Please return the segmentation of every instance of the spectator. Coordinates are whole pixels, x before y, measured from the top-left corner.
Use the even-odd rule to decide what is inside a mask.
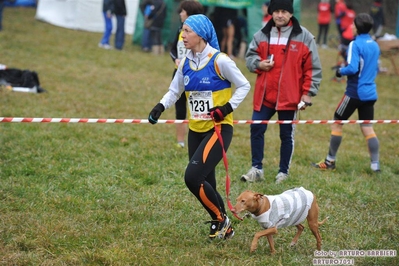
[[[335,5],[334,10],[335,20],[337,28],[338,33],[341,38],[342,34],[341,20],[345,13],[346,9],[346,5],[344,0],[335,0]]]
[[[356,16],[354,24],[357,32],[357,37],[349,44],[349,50],[348,65],[344,67],[337,69],[336,74],[337,78],[343,75],[348,75],[346,91],[334,113],[334,120],[347,120],[357,109],[359,120],[374,120],[374,105],[378,98],[375,80],[378,72],[378,61],[380,54],[380,50],[378,45],[372,38],[369,33],[373,26],[373,20],[369,14],[361,13]],[[336,156],[342,140],[343,128],[343,124],[337,124],[333,123],[331,127],[330,144],[326,158],[318,163],[312,163],[312,166],[321,170],[336,170]],[[370,157],[370,167],[373,172],[380,172],[379,151],[379,141],[375,132],[374,132],[372,124],[361,124],[360,128],[367,143],[368,150]]]
[[[164,52],[164,45],[162,39],[162,30],[166,16],[166,10],[167,12],[166,6],[166,2],[163,0],[149,0],[151,4],[151,11],[148,17],[148,18],[152,20],[152,23],[148,27],[150,30],[152,49],[151,49],[153,54],[158,55],[163,54]]]
[[[99,44],[97,45],[101,48],[108,49],[112,49],[112,47],[110,44],[110,38],[112,34],[113,25],[112,24],[112,17],[115,11],[115,8],[113,0],[103,0],[103,13],[105,28],[103,36]]]
[[[237,16],[237,18],[234,23],[235,31],[233,46],[233,54],[235,57],[244,58],[245,56],[246,49],[247,45],[248,27],[247,22],[247,15],[246,8],[242,8],[244,9],[241,9],[242,14]]]
[[[345,11],[341,19],[341,34],[349,27],[352,25],[356,16],[356,13],[353,8],[353,5],[347,2]]]
[[[246,54],[246,65],[249,71],[257,74],[253,100],[253,109],[252,120],[269,120],[277,112],[279,120],[296,120],[298,105],[303,101],[302,111],[311,105],[311,97],[317,95],[321,79],[321,65],[314,36],[297,21],[293,14],[293,5],[292,0],[271,0],[268,12],[274,17],[264,28],[255,33]],[[250,182],[263,180],[264,135],[267,129],[267,124],[251,124],[250,129],[252,167],[246,174],[242,175],[241,180]],[[294,138],[295,124],[280,124],[280,157],[279,170],[275,179],[278,184],[288,177],[290,164],[294,149]]]
[[[150,29],[144,26],[143,28],[142,39],[142,44],[141,44],[143,52],[151,52],[152,45],[151,44],[151,33]],[[151,7],[152,5],[148,2],[150,1],[146,1],[141,4],[140,5],[140,9],[143,15],[144,19],[144,21],[147,19],[151,12]],[[144,3],[146,5],[141,5]]]
[[[189,50],[185,48],[182,36],[182,27],[184,22],[189,16],[197,14],[204,14],[204,9],[200,2],[193,0],[185,0],[180,3],[178,10],[181,22],[182,23],[178,30],[170,52],[170,55],[174,63],[175,69],[174,67],[173,77],[174,77],[181,60],[185,57]],[[175,104],[176,114],[176,120],[182,120],[186,119],[187,108],[186,97],[184,92],[179,99]],[[185,146],[186,126],[185,124],[176,124],[177,147],[182,148]]]
[[[382,4],[382,0],[375,0],[372,5],[370,9],[370,14],[374,21],[373,30],[373,35],[374,39],[379,38],[382,34],[383,26],[385,25],[385,21],[383,9]]]
[[[221,51],[227,53],[230,57],[234,58],[233,51],[234,40],[235,32],[235,25],[238,15],[238,10],[233,8],[219,7],[215,7],[214,11],[215,17],[215,25],[217,34],[220,40]]]
[[[345,67],[347,65],[348,49],[350,42],[352,42],[355,36],[355,26],[353,23],[351,26],[347,27],[347,28],[342,34],[341,40],[339,46],[338,45],[339,56],[338,58],[343,60],[339,60],[336,65],[331,69],[337,69],[341,67]],[[334,75],[334,76],[331,80],[335,82],[339,82],[341,83],[345,82],[345,81],[344,77],[338,77]]]
[[[114,0],[115,12],[117,26],[115,36],[115,48],[118,50],[122,50],[124,45],[125,39],[125,18],[127,14],[125,3],[125,0]]]
[[[322,46],[320,47],[325,48],[323,49],[328,48],[327,41],[328,34],[330,22],[331,20],[331,6],[329,2],[329,0],[321,0],[318,5],[318,27],[317,44]]]
[[[148,119],[150,123],[155,124],[158,120],[165,108],[170,108],[179,98],[182,93],[186,93],[187,98],[190,99],[189,110],[190,117],[189,122],[188,144],[189,162],[186,168],[184,178],[187,187],[200,203],[212,219],[209,234],[209,239],[227,239],[232,237],[234,233],[231,223],[227,215],[222,197],[217,190],[216,173],[215,168],[223,157],[223,149],[227,151],[233,136],[233,112],[245,98],[250,89],[250,83],[237,67],[233,60],[220,51],[215,30],[211,22],[204,14],[188,16],[183,25],[183,36],[185,47],[190,50],[180,63],[177,72],[169,86],[169,90],[151,111]],[[216,129],[220,134],[224,144],[219,141]],[[235,89],[233,92],[233,82]]]
[[[343,62],[343,66],[346,66],[347,62],[347,56],[348,56],[347,52],[350,42],[352,42],[355,36],[354,32],[355,28],[354,24],[353,23],[345,29],[342,34],[341,43],[339,46],[339,49],[340,53],[344,60]]]
[[[270,4],[270,1],[267,1],[262,4],[263,19],[262,17],[262,28],[266,25],[269,20],[273,18],[272,17],[268,12],[268,8]]]
[[[103,0],[103,13],[105,24],[105,30],[102,38],[98,46],[105,49],[112,49],[112,46],[110,44],[110,38],[112,34],[113,25],[112,24],[112,16],[115,15],[117,24],[116,26],[115,41],[114,39],[115,45],[115,49],[122,50],[124,44],[125,38],[125,17],[127,14],[124,0]]]

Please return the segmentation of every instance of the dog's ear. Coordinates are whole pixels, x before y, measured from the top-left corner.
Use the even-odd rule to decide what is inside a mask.
[[[259,200],[263,197],[263,195],[259,193],[255,193],[254,196],[254,200],[258,201]]]

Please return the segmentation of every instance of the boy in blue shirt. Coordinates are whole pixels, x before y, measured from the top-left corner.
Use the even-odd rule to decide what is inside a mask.
[[[374,105],[378,98],[375,80],[378,72],[378,61],[380,54],[380,50],[378,45],[372,38],[369,33],[373,26],[373,19],[369,14],[361,13],[356,16],[354,23],[357,36],[349,45],[348,51],[347,66],[337,69],[336,74],[337,77],[347,76],[347,84],[345,93],[334,114],[334,120],[347,120],[357,109],[359,120],[374,120]],[[342,134],[343,124],[332,124],[329,151],[325,160],[318,163],[312,163],[312,166],[321,170],[335,170],[336,154],[342,140]],[[375,172],[380,172],[379,157],[379,142],[376,133],[374,132],[372,124],[361,124],[360,128],[367,142],[369,152],[371,161],[371,170]]]

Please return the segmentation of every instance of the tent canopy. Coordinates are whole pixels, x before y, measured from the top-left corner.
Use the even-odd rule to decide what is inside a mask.
[[[72,29],[96,32],[104,32],[104,21],[102,11],[102,0],[40,0],[37,5],[36,18],[54,25]],[[261,7],[265,0],[198,0],[204,5],[209,7],[218,6],[223,6],[241,9],[246,9],[248,33],[247,41],[251,40],[254,33],[261,28],[262,12]],[[135,43],[140,43],[143,30],[143,17],[139,9],[139,4],[140,0],[125,0],[127,11],[127,15],[125,25],[125,33],[133,35],[132,40]],[[163,39],[165,44],[171,43],[180,24],[180,19],[177,13],[177,9],[180,2],[175,0],[165,0],[167,7],[167,16],[162,33]],[[294,14],[300,21],[300,10],[301,0],[294,0]],[[32,2],[37,0],[15,0],[23,2]]]
[[[36,19],[44,21],[54,25],[71,29],[82,30],[94,32],[104,32],[104,22],[102,10],[102,6],[103,0],[66,0],[62,1],[56,0],[40,0],[38,2],[36,14]],[[128,34],[133,34],[135,27],[137,14],[138,10],[139,0],[127,0],[126,5],[127,13],[125,25],[125,32]]]

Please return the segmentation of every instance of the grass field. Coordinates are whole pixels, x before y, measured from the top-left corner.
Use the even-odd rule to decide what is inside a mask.
[[[187,158],[186,150],[175,148],[175,126],[168,124],[72,124],[50,123],[0,123],[0,265],[312,265],[316,241],[307,226],[296,247],[288,247],[295,232],[294,228],[281,229],[275,239],[277,253],[272,256],[266,239],[261,239],[257,251],[250,255],[249,248],[253,235],[261,229],[255,220],[247,219],[242,222],[232,217],[236,234],[232,240],[208,243],[209,224],[203,224],[210,218],[184,185],[183,176]],[[4,10],[4,29],[0,34],[0,63],[17,68],[37,71],[42,85],[48,93],[36,94],[0,91],[0,117],[54,117],[144,119],[166,91],[173,71],[172,62],[167,54],[158,57],[142,53],[139,47],[131,45],[129,38],[123,51],[108,51],[96,48],[102,34],[63,29],[35,20],[33,9],[15,8]],[[273,181],[278,169],[278,125],[270,125],[266,137],[265,162],[266,182],[249,184],[239,181],[239,176],[250,168],[249,125],[237,125],[228,154],[232,200],[246,189],[266,194],[277,194],[295,186],[303,186],[313,191],[317,196],[320,208],[320,220],[329,216],[329,221],[320,228],[324,251],[357,250],[397,250],[399,245],[398,219],[399,205],[399,152],[397,124],[376,124],[375,129],[380,140],[381,174],[375,175],[369,168],[369,155],[358,125],[346,125],[335,172],[319,172],[310,168],[310,162],[322,160],[327,152],[330,131],[328,125],[297,125],[296,144],[289,180],[277,186]],[[320,50],[324,76],[319,93],[312,107],[300,114],[300,119],[331,119],[335,108],[344,91],[345,84],[330,82],[333,72],[330,68],[335,62],[337,53],[334,49]],[[379,98],[376,104],[375,119],[399,119],[399,77],[391,75],[378,75]],[[398,257],[362,257],[344,256],[354,260],[355,265],[399,265]],[[252,91],[235,113],[235,119],[251,119]],[[219,191],[224,195],[225,172],[221,162],[217,169]],[[253,85],[256,77],[247,71],[243,60],[238,60],[237,64]],[[160,119],[174,119],[174,109],[166,110]],[[303,15],[304,25],[315,28],[308,16]]]

